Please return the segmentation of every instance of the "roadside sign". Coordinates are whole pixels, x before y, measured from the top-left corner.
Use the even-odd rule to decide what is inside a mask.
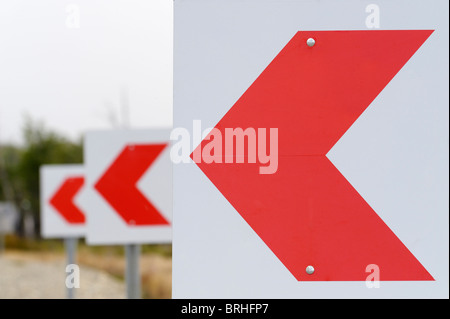
[[[86,134],[85,143],[86,187],[81,199],[81,203],[88,215],[87,240],[88,244],[124,244],[157,243],[171,242],[172,186],[172,169],[170,160],[169,135],[170,129],[156,129],[154,130],[123,130],[90,132]]]
[[[184,159],[174,166],[174,234],[173,297],[178,298],[201,297],[224,298],[256,297],[319,298],[448,297],[448,3],[440,0],[431,6],[422,1],[395,2],[379,1],[375,3],[322,1],[276,2],[267,0],[244,3],[240,1],[196,1],[175,3],[175,26],[174,131],[188,129],[187,134],[174,134],[177,149],[183,136],[192,136],[189,161]]]
[[[41,215],[41,229],[42,237],[47,238],[60,238],[83,237],[85,233],[85,227],[86,221],[84,212],[77,203],[77,199],[84,185],[84,170],[83,165],[73,164],[66,164],[62,165],[43,165],[40,169],[40,193]]]

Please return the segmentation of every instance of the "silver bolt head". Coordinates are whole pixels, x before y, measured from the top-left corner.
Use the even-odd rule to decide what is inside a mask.
[[[313,274],[315,270],[313,266],[310,265],[306,267],[306,273],[310,275],[311,275]]]
[[[311,38],[307,39],[307,42],[306,42],[309,47],[313,47],[315,44],[315,39]]]

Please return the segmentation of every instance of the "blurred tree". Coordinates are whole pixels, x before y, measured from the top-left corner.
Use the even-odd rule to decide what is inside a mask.
[[[21,180],[18,178],[17,173],[18,164],[20,161],[20,156],[22,151],[19,147],[12,145],[0,145],[0,201],[4,201],[11,202],[15,204],[18,209],[20,207],[16,204],[20,202],[22,197],[21,184]]]
[[[11,182],[11,178],[14,173],[13,169],[19,161],[19,157],[20,151],[16,146],[12,145],[0,145],[0,201],[14,201],[14,188]]]
[[[82,163],[82,145],[81,140],[77,142],[73,142],[62,136],[54,132],[47,129],[42,123],[34,121],[27,117],[25,123],[23,131],[24,143],[23,147],[3,146],[0,155],[3,159],[0,162],[0,178],[2,178],[2,196],[11,198],[18,207],[20,214],[18,226],[18,234],[23,236],[25,228],[24,222],[27,215],[31,216],[34,221],[34,232],[38,237],[40,234],[40,214],[39,191],[39,169],[42,164]]]

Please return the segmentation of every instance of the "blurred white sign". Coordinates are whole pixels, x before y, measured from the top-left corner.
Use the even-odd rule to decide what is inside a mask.
[[[84,186],[85,179],[84,176],[84,169],[83,165],[75,164],[65,164],[63,165],[43,165],[40,169],[40,194],[41,216],[41,233],[43,238],[56,238],[83,237],[85,234],[86,217],[84,212],[80,207],[77,201],[79,195]]]
[[[90,244],[127,244],[150,243],[170,243],[172,239],[172,167],[170,159],[169,134],[170,129],[147,130],[121,130],[90,132],[86,134],[84,144],[84,156],[86,172],[86,187],[80,199],[81,204],[87,214],[88,219],[86,240]]]

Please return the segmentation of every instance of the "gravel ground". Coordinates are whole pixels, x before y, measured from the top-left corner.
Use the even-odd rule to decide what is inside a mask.
[[[14,299],[18,298],[27,299],[35,298],[40,299],[45,299],[49,298],[56,299],[65,298],[66,294],[65,280],[67,275],[65,271],[65,263],[64,258],[55,258],[39,259],[4,253],[0,257],[0,299]],[[94,299],[92,298],[111,299],[125,298],[125,283],[102,271],[85,266],[80,265],[80,288],[75,290],[75,298]]]

